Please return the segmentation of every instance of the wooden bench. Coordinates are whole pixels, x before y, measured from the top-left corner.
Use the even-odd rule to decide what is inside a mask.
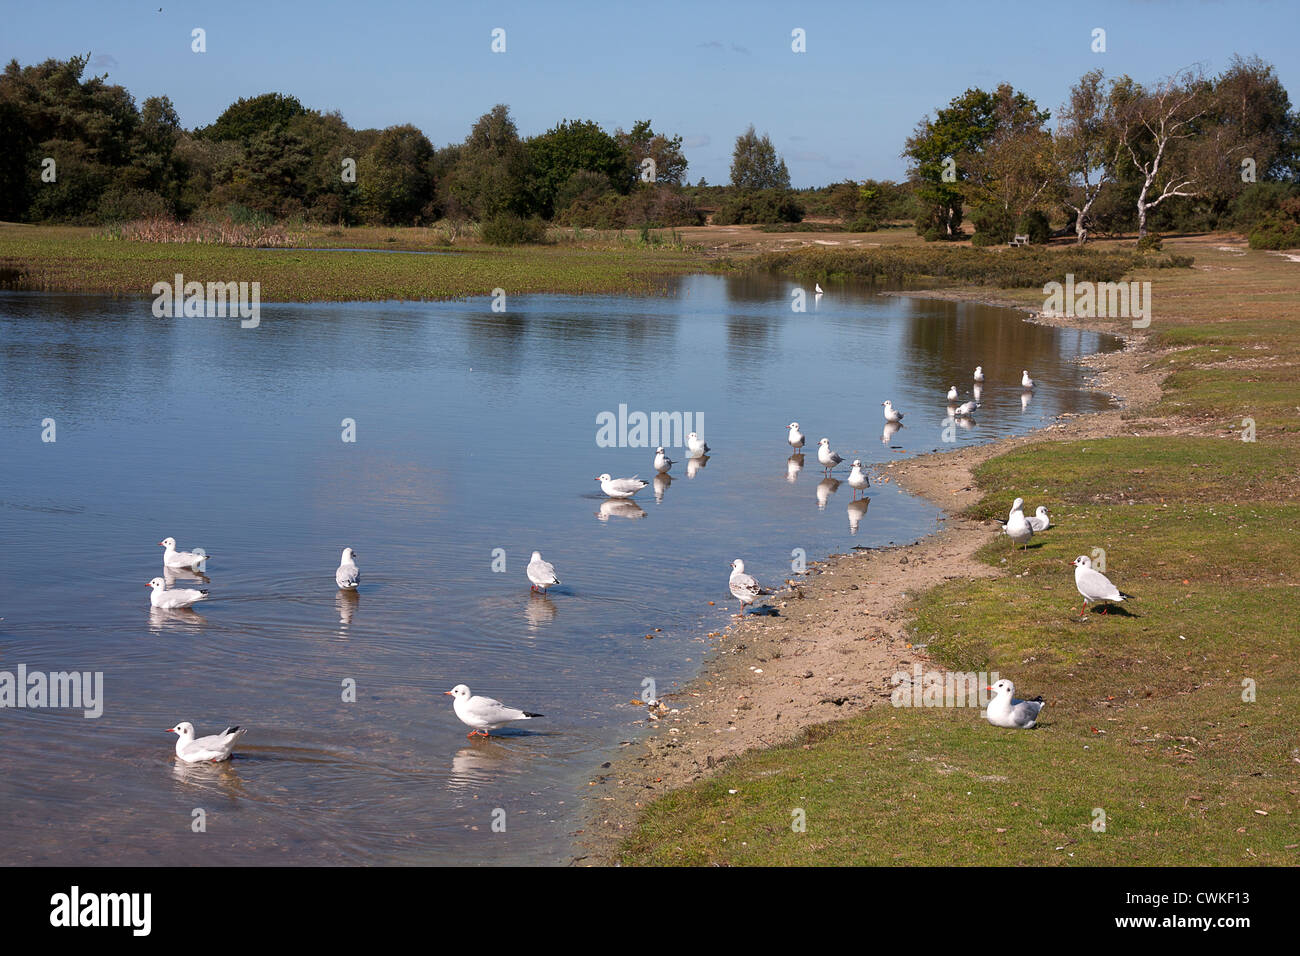
[[[1010,241],[1008,245],[1013,247],[1028,246],[1030,242],[1030,237],[1027,235],[1015,235],[1012,241]]]

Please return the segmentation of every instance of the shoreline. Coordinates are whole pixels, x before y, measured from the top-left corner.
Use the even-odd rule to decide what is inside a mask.
[[[618,865],[621,840],[635,827],[643,806],[668,792],[709,776],[742,752],[790,741],[809,728],[889,704],[893,673],[931,664],[923,646],[913,647],[907,632],[907,604],[913,595],[954,578],[994,577],[1004,572],[975,558],[975,552],[999,532],[996,520],[972,520],[961,513],[981,498],[973,483],[973,469],[986,460],[1020,446],[1051,438],[1076,440],[1121,433],[1131,413],[1158,400],[1163,373],[1143,367],[1151,355],[1145,336],[1092,322],[1045,317],[1020,302],[976,288],[889,292],[900,296],[973,302],[1020,311],[1023,321],[1102,332],[1124,339],[1123,349],[1092,354],[1079,360],[1096,376],[1087,387],[1109,393],[1113,408],[1063,419],[1019,436],[945,452],[931,452],[887,463],[881,477],[941,507],[941,528],[912,544],[834,554],[810,564],[806,575],[787,584],[768,600],[778,615],[750,615],[718,632],[695,677],[677,692],[665,695],[656,717],[623,752],[592,776],[586,794],[582,829],[576,832],[571,865]]]

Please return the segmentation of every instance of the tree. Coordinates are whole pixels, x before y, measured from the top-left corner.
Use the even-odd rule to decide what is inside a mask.
[[[1076,242],[1081,245],[1087,241],[1089,215],[1106,185],[1113,183],[1121,144],[1112,120],[1107,91],[1103,87],[1103,71],[1095,70],[1087,73],[1071,88],[1068,101],[1061,109],[1053,142],[1054,154],[1058,169],[1068,185],[1063,202],[1075,213]]]
[[[683,183],[688,163],[681,149],[683,139],[680,135],[669,138],[653,130],[649,119],[635,122],[631,131],[616,130],[615,136],[631,159],[633,178],[639,180],[643,161],[648,158],[654,162],[655,183],[679,186]]]
[[[923,118],[907,141],[902,155],[910,160],[909,173],[921,211],[916,223],[917,232],[929,238],[960,239],[965,196],[963,185],[970,172],[958,163],[958,156],[969,157],[977,153],[992,130],[994,121],[994,96],[980,89],[968,89],[962,96],[953,98],[947,107],[936,111],[934,119]]]
[[[363,215],[387,225],[403,225],[418,224],[418,219],[433,219],[434,184],[430,171],[430,164],[434,151],[432,144],[418,128],[408,124],[385,129],[357,163],[357,183]]]
[[[1046,198],[1054,198],[1061,183],[1060,173],[1053,161],[1051,135],[1043,125],[1051,114],[1038,108],[1033,100],[1006,84],[1000,84],[983,107],[987,111],[981,119],[982,134],[977,141],[971,139],[956,155],[957,167],[966,171],[963,192],[967,201],[990,208],[986,211],[1001,219],[1009,232],[1033,208]]]
[[[790,189],[790,177],[784,160],[779,158],[766,132],[762,137],[757,136],[755,128],[751,123],[746,132],[737,137],[731,168],[731,185],[743,189]]]
[[[526,185],[528,170],[528,156],[507,106],[499,103],[475,123],[461,149],[451,176],[450,191],[459,208],[480,221],[508,212],[523,214],[529,212]]]
[[[532,199],[537,211],[547,220],[554,215],[556,194],[577,172],[586,171],[603,175],[620,193],[626,193],[631,186],[631,162],[628,154],[620,142],[592,121],[565,121],[526,142]]]
[[[251,98],[240,98],[232,104],[210,125],[195,131],[196,135],[215,141],[231,140],[246,141],[256,134],[287,125],[293,118],[307,111],[295,97],[278,93],[267,93]]]

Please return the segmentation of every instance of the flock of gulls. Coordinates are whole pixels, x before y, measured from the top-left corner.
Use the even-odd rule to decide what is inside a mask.
[[[545,716],[503,704],[492,698],[474,695],[466,685],[459,684],[444,694],[452,697],[455,716],[472,729],[467,737],[484,736],[510,723]],[[175,750],[177,757],[186,762],[220,762],[229,759],[237,740],[246,732],[238,726],[230,726],[218,734],[195,738],[194,725],[184,720],[167,731],[178,735]],[[1015,699],[1013,682],[1003,679],[986,689],[994,693],[986,710],[987,721],[996,726],[1020,729],[1033,728],[1044,705],[1041,696],[1033,700]],[[1118,603],[1133,597],[1121,591],[1083,555],[1074,560],[1076,588],[1084,600],[1082,615],[1092,603]],[[1034,535],[1052,527],[1047,508],[1041,505],[1033,515],[1026,516],[1023,499],[1017,497],[1001,529],[1015,546],[1026,547]],[[162,576],[151,579],[151,607],[167,610],[187,609],[209,597],[206,589],[172,588]],[[738,557],[732,562],[728,590],[740,604],[737,619],[762,596],[775,594],[746,571],[744,561]],[[175,539],[168,537],[158,543],[164,548],[164,568],[169,577],[176,572],[203,568],[210,555],[203,551],[179,551]],[[961,396],[955,384],[946,393],[950,418],[969,418],[980,405],[985,377],[982,366],[975,368],[971,399],[956,405]],[[606,498],[618,501],[630,499],[650,484],[637,476],[617,479],[605,472],[595,478]],[[543,592],[561,582],[553,565],[534,550],[525,571],[532,591]],[[356,590],[361,579],[354,549],[344,548],[334,579],[339,590]],[[817,442],[817,459],[827,475],[845,460],[831,448],[828,437]],[[698,466],[712,448],[693,431],[686,438],[688,465]],[[848,480],[855,499],[870,486],[869,475],[859,459],[853,459]],[[887,400],[881,403],[885,424],[885,442],[902,426],[904,413]],[[807,439],[798,422],[788,424],[787,441],[800,468]],[[657,477],[666,477],[675,463],[659,446],[652,462]],[[1025,369],[1020,384],[1029,393],[1036,385]]]

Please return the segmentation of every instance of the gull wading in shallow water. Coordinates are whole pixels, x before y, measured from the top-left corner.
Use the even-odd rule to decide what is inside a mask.
[[[533,551],[526,569],[526,574],[531,583],[531,590],[544,592],[550,586],[561,584],[551,563],[544,560],[539,551]]]
[[[159,545],[165,548],[164,555],[164,565],[177,568],[191,568],[207,560],[211,556],[203,553],[176,550],[175,538],[168,537],[159,542]]]
[[[995,692],[995,696],[990,701],[985,712],[989,722],[995,726],[1017,729],[1030,729],[1035,727],[1037,719],[1044,705],[1041,695],[1033,700],[1023,700],[1014,698],[1014,684],[1009,680],[1003,679],[985,689]]]
[[[178,734],[175,750],[176,756],[186,762],[222,762],[230,758],[236,740],[246,732],[237,725],[229,727],[218,734],[195,738],[193,725],[189,722],[181,722],[166,731]]]
[[[823,437],[819,442],[818,455],[818,459],[825,471],[828,472],[843,461],[843,458],[831,450],[829,444],[829,439]]]
[[[166,589],[164,578],[156,577],[146,584],[152,589],[150,600],[152,607],[163,609],[179,609],[188,608],[195,604],[208,598],[208,591],[204,589]]]
[[[1134,596],[1121,591],[1104,575],[1092,568],[1090,558],[1086,556],[1079,556],[1074,560],[1076,588],[1084,599],[1081,615],[1086,614],[1088,603],[1105,602],[1119,603]],[[1106,613],[1105,606],[1102,613]]]
[[[357,588],[360,578],[359,569],[355,561],[356,553],[350,548],[345,548],[342,552],[340,564],[336,571],[335,579],[338,587],[345,590],[353,590]]]
[[[848,478],[848,483],[854,491],[854,497],[855,499],[858,491],[864,491],[870,484],[868,475],[863,470],[860,460],[855,459],[852,463],[852,469]]]
[[[977,366],[974,373],[973,380],[977,383],[984,383],[985,378],[982,366]]]
[[[976,402],[972,401],[967,401],[955,409],[953,413],[955,417],[968,418],[971,416],[978,406]]]
[[[491,731],[516,721],[544,717],[542,714],[528,712],[502,704],[499,700],[481,696],[471,696],[470,690],[466,685],[460,684],[443,694],[453,696],[453,704],[456,715],[463,723],[472,728],[467,737],[479,735],[487,737]]]
[[[1029,375],[1028,370],[1022,370],[1022,380],[1021,384],[1023,389],[1030,390],[1036,386],[1033,380]]]
[[[706,456],[711,450],[710,446],[699,437],[696,432],[690,432],[687,437],[687,443],[688,457],[693,458],[700,458]]]
[[[664,447],[660,446],[656,450],[653,466],[657,474],[663,474],[668,472],[674,463],[674,461],[666,456]]]
[[[803,448],[806,440],[804,435],[800,430],[798,422],[793,422],[788,425],[789,430],[787,439],[788,443],[796,452]]]
[[[607,472],[593,479],[600,482],[602,492],[612,498],[630,498],[649,484],[638,477],[613,479]]]
[[[947,394],[947,400],[950,402],[954,402],[958,399],[959,395],[958,391],[955,385],[951,386]]]
[[[887,400],[882,403],[884,417],[887,422],[897,423],[902,421],[904,414],[896,410],[892,404],[892,400]]]
[[[741,604],[741,608],[736,617],[743,616],[746,606],[752,604],[759,596],[774,593],[768,589],[761,587],[754,577],[745,572],[744,563],[742,559],[735,559],[732,564],[732,570],[729,580],[729,588],[731,593]]]

